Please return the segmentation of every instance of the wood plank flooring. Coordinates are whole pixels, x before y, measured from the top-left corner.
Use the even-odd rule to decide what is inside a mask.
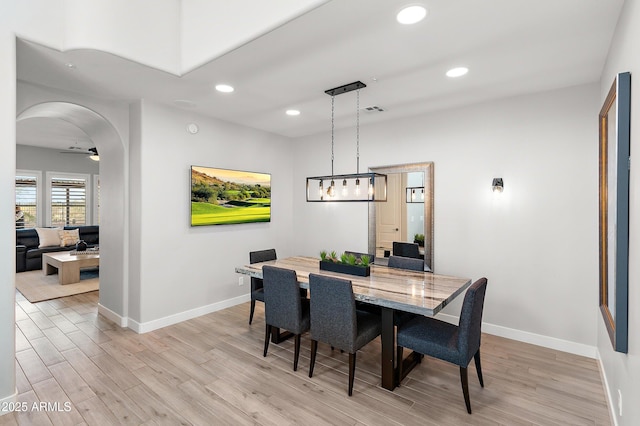
[[[27,412],[14,412],[0,416],[0,425],[100,425],[121,424],[144,425],[463,425],[611,425],[597,364],[595,360],[483,334],[482,358],[485,389],[479,386],[472,362],[468,369],[473,415],[467,415],[460,385],[458,367],[426,357],[393,393],[380,388],[380,343],[377,339],[358,353],[354,394],[347,397],[348,356],[320,344],[313,379],[308,379],[309,339],[303,336],[299,370],[292,372],[293,342],[271,344],[267,358],[262,357],[264,313],[262,303],[257,303],[253,326],[248,326],[249,304],[244,304],[142,335],[120,328],[97,314],[98,292],[31,304],[16,292],[16,358],[18,402],[28,406]]]

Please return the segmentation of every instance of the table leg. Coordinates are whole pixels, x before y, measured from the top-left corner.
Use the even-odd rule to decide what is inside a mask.
[[[68,262],[60,265],[58,269],[59,281],[60,284],[63,285],[80,282],[80,269],[78,264],[74,263],[68,263]]]
[[[48,263],[45,263],[44,265],[43,272],[44,270],[44,275],[51,275],[57,272],[58,270],[58,268]]]
[[[381,342],[382,346],[381,357],[381,365],[382,387],[388,390],[392,390],[396,387],[395,366],[394,360],[395,356],[394,315],[394,311],[392,308],[382,307],[382,319]]]
[[[271,338],[271,342],[275,344],[278,344],[292,337],[294,335],[293,334],[287,331],[283,331],[279,328],[275,327],[272,327]]]

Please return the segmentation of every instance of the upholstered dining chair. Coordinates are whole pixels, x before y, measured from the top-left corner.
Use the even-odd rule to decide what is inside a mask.
[[[474,357],[478,378],[481,386],[484,387],[480,358],[481,326],[487,279],[481,278],[471,285],[465,295],[458,326],[432,318],[420,316],[399,327],[397,331],[397,347],[398,379],[402,381],[402,356],[403,348],[408,348],[420,354],[426,355],[441,359],[460,366],[461,383],[467,411],[471,414],[471,409],[468,386],[467,366]]]
[[[355,372],[356,358],[356,352],[365,345],[381,334],[381,317],[372,313],[357,310],[354,297],[351,281],[342,279],[318,275],[313,273],[309,275],[311,325],[310,329],[311,341],[311,355],[309,377],[312,377],[317,353],[318,342],[324,342],[336,348],[349,353],[349,374],[348,395],[352,396]]]
[[[399,242],[394,241],[392,244],[392,255],[397,256],[407,257],[420,259],[421,257],[419,251],[419,246],[417,243]]]
[[[402,269],[417,271],[424,271],[425,267],[424,260],[416,258],[397,256],[393,255],[388,258],[388,267]]]
[[[310,313],[309,300],[300,296],[296,272],[292,270],[265,265],[263,269],[264,300],[265,306],[265,320],[266,326],[265,331],[264,352],[262,356],[266,357],[269,345],[272,327],[281,328],[290,332],[294,335],[294,357],[293,370],[297,371],[300,349],[301,334],[309,330],[310,324]]]
[[[249,323],[251,325],[254,314],[256,301],[264,302],[263,280],[258,278],[251,277],[251,303]],[[267,250],[254,251],[249,253],[250,259],[250,264],[273,260],[277,260],[276,249],[265,249]]]

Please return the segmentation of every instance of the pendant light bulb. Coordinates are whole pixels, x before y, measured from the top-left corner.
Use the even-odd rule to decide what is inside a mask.
[[[356,195],[360,195],[360,180],[358,177],[355,182],[356,187],[355,189],[355,193]]]
[[[346,196],[348,195],[348,190],[347,183],[346,179],[343,179],[343,183],[342,193],[345,197]]]
[[[369,183],[368,194],[370,198],[373,194],[373,180],[371,177],[369,180]]]
[[[334,197],[335,195],[335,184],[334,180],[331,180],[331,183],[329,188],[327,191],[327,195],[330,197]]]

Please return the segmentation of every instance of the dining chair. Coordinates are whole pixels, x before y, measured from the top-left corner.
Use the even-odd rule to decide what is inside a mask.
[[[397,346],[398,380],[402,381],[402,358],[403,348],[408,348],[420,354],[431,356],[458,365],[460,369],[461,383],[467,411],[472,414],[469,396],[467,368],[472,358],[474,358],[478,377],[481,387],[484,387],[480,358],[481,326],[487,279],[481,278],[471,285],[465,295],[458,326],[429,317],[419,316],[397,329]]]
[[[265,336],[263,357],[267,356],[272,327],[280,328],[291,332],[294,336],[294,359],[293,370],[297,371],[300,349],[300,342],[301,334],[309,330],[310,326],[310,313],[309,300],[300,296],[296,272],[293,270],[265,265],[263,269],[264,300],[265,306]]]
[[[263,280],[258,278],[251,277],[251,303],[249,323],[251,325],[254,314],[256,301],[264,302]],[[273,260],[277,260],[276,249],[265,249],[267,250],[254,251],[249,253],[250,259],[250,264]]]
[[[417,243],[399,242],[394,241],[392,248],[393,249],[392,254],[394,256],[398,256],[421,259],[419,251],[419,246]]]
[[[357,310],[351,281],[332,277],[318,275],[311,273],[309,277],[310,295],[310,309],[311,325],[310,329],[311,341],[311,357],[309,373],[309,377],[312,377],[317,353],[318,342],[327,343],[336,348],[349,353],[349,376],[348,395],[352,396],[355,372],[356,358],[356,352],[365,345],[381,334],[381,321],[380,316],[367,312]]]
[[[393,255],[388,258],[388,267],[416,271],[425,271],[425,265],[424,260],[415,258],[398,256]]]

